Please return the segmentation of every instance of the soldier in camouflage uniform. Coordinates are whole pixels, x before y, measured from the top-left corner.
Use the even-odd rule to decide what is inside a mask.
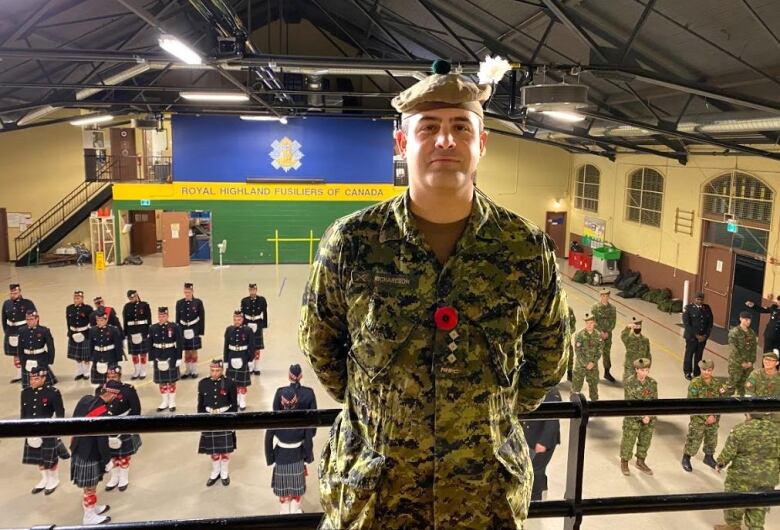
[[[763,368],[754,370],[748,377],[745,384],[745,397],[773,397],[780,398],[780,376],[778,370],[778,350],[769,352],[765,352],[762,357]],[[780,424],[780,412],[775,412],[770,415],[773,421]]]
[[[740,396],[745,396],[745,384],[753,368],[753,364],[756,358],[757,337],[754,331],[750,328],[752,313],[743,310],[740,314],[740,324],[729,331],[728,340],[730,351],[728,362],[729,386],[732,394],[736,393]]]
[[[683,457],[681,463],[684,470],[692,473],[691,457],[696,455],[703,441],[704,463],[714,469],[717,464],[713,456],[717,445],[718,432],[720,415],[693,415],[690,419]],[[688,399],[707,399],[724,397],[727,392],[726,382],[720,378],[713,377],[714,363],[710,358],[699,361],[700,375],[692,379],[688,388]]]
[[[584,319],[585,323],[585,328],[577,333],[574,340],[575,344],[576,362],[573,375],[572,391],[578,393],[581,391],[584,380],[588,382],[589,398],[594,401],[598,400],[598,361],[602,351],[602,342],[601,335],[595,329],[595,317],[590,314],[586,314]]]
[[[600,301],[592,307],[591,312],[595,317],[596,321],[596,328],[600,333],[602,340],[602,359],[604,371],[604,379],[610,382],[615,382],[615,378],[610,374],[611,364],[611,357],[612,333],[616,325],[616,307],[609,302],[610,291],[607,289],[600,290]]]
[[[567,306],[551,240],[527,220],[499,206],[473,186],[477,163],[485,147],[481,102],[487,98],[491,88],[445,72],[447,63],[445,68],[403,92],[392,103],[402,114],[402,126],[395,139],[409,166],[410,186],[407,193],[337,220],[322,237],[303,299],[298,343],[328,393],[343,405],[322,455],[319,473],[324,529],[476,528],[483,529],[523,528],[532,488],[532,467],[518,414],[534,410],[565,372],[570,341]]]
[[[567,370],[567,378],[570,382],[573,380],[573,373],[574,355],[569,355],[568,359]],[[569,306],[569,329],[573,331],[576,330],[576,317],[573,309]]]
[[[642,330],[642,321],[632,317],[632,323],[628,324],[625,329],[621,332],[621,339],[626,349],[623,379],[624,382],[635,374],[634,361],[641,358],[652,359],[649,339],[641,334]]]
[[[769,419],[769,414],[763,413],[746,414],[747,420],[733,428],[728,437],[724,447],[717,459],[717,471],[729,466],[724,486],[726,492],[772,491],[780,482],[780,427]],[[738,508],[724,510],[726,524],[715,525],[715,530],[741,530],[743,520],[749,530],[764,530],[765,515],[768,508]]]
[[[625,417],[623,421],[622,436],[620,448],[621,464],[621,470],[624,476],[630,476],[628,464],[634,453],[634,447],[636,443],[636,467],[641,471],[649,475],[653,475],[653,471],[644,463],[650,446],[656,421],[656,416],[645,416],[643,417]],[[635,375],[626,380],[624,384],[624,395],[626,400],[651,400],[658,399],[657,382],[648,375],[650,370],[651,363],[649,359],[642,358],[634,361]]]

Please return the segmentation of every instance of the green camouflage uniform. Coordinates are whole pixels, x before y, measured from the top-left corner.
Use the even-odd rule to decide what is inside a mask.
[[[414,224],[407,193],[340,219],[324,233],[304,296],[298,342],[326,390],[343,405],[322,455],[319,471],[324,529],[477,528],[522,528],[530,501],[532,470],[519,414],[537,409],[549,388],[558,383],[564,373],[570,348],[567,305],[551,241],[533,224],[498,206],[477,190],[470,218],[453,254],[442,267]],[[457,309],[460,322],[451,332],[436,329],[434,311],[443,305]]]
[[[576,317],[573,309],[569,306],[569,329],[573,332],[576,328]],[[573,354],[568,356],[567,374],[573,374],[574,355]]]
[[[768,419],[752,418],[733,428],[717,461],[719,467],[729,466],[725,482],[725,492],[772,491],[780,481],[780,426]],[[749,530],[757,530],[764,529],[764,522],[767,508],[742,508],[724,510],[726,523],[740,529],[743,519]]]
[[[754,331],[750,328],[744,332],[740,326],[735,326],[729,332],[728,337],[728,341],[730,348],[730,353],[728,361],[729,385],[732,392],[744,397],[745,391],[745,384],[747,379],[753,368],[744,368],[740,365],[744,362],[755,363],[756,357],[757,337]]]
[[[769,376],[763,367],[753,371],[748,377],[745,384],[745,395],[749,397],[776,397],[780,398],[780,372],[776,372],[774,376]],[[771,416],[773,421],[780,424],[780,412],[774,412]]]
[[[608,333],[608,337],[602,341],[602,358],[604,371],[607,372],[611,370],[611,360],[610,356],[612,341],[612,332],[616,325],[616,307],[610,303],[604,305],[599,302],[594,305],[591,310],[591,314],[595,317],[596,325],[596,330]]]
[[[602,349],[602,340],[598,331],[596,330],[589,334],[586,329],[582,329],[576,335],[574,340],[575,344],[576,362],[573,373],[572,388],[572,392],[580,392],[584,381],[588,382],[589,398],[592,400],[598,400],[598,383],[599,379],[598,364]],[[589,370],[586,367],[589,362],[594,362],[593,368]]]
[[[684,451],[687,456],[693,456],[697,454],[703,442],[704,454],[713,455],[716,450],[720,415],[715,415],[716,421],[710,425],[706,424],[707,415],[692,415],[690,419]],[[728,391],[726,381],[721,378],[712,377],[709,383],[705,382],[701,376],[697,376],[690,381],[687,395],[688,399],[708,399],[724,397]]]
[[[635,374],[635,370],[633,364],[636,359],[645,358],[652,360],[650,349],[650,343],[648,338],[634,333],[631,328],[625,328],[621,333],[621,339],[626,349],[623,380],[624,382]]]
[[[620,450],[621,460],[631,460],[636,443],[636,457],[642,459],[646,458],[651,442],[656,421],[656,417],[651,415],[649,424],[642,423],[642,417],[625,417],[623,421],[622,436]],[[657,382],[649,376],[641,383],[635,375],[624,381],[624,392],[626,400],[649,400],[658,399]]]

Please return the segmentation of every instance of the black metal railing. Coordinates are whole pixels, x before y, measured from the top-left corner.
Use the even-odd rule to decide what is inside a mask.
[[[142,183],[167,183],[172,181],[172,157],[166,156],[140,156],[108,155],[97,153],[87,153],[85,157],[85,170],[86,180],[109,182]]]
[[[579,529],[584,517],[589,516],[719,509],[741,507],[759,507],[780,505],[780,491],[737,493],[695,493],[582,499],[584,459],[588,420],[594,417],[605,417],[760,412],[780,412],[780,399],[768,398],[698,399],[665,399],[652,401],[626,400],[589,402],[580,394],[573,394],[571,403],[543,403],[536,411],[521,416],[524,421],[552,419],[570,419],[566,489],[562,500],[531,502],[529,518],[565,518],[564,530]],[[238,413],[216,415],[192,414],[186,415],[51,419],[45,420],[0,420],[0,438],[112,434],[131,432],[170,432],[325,427],[333,423],[340,410],[324,410]],[[279,516],[255,516],[203,519],[145,521],[107,524],[102,527],[113,529],[197,530],[218,527],[237,529],[316,529],[322,513]],[[32,527],[33,530],[88,530],[87,526],[46,525]]]

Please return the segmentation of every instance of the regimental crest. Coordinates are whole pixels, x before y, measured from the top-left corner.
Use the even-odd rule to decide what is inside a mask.
[[[275,140],[271,145],[273,149],[269,154],[272,160],[272,166],[276,169],[283,169],[286,173],[291,169],[299,169],[301,166],[301,160],[304,156],[301,150],[301,145],[297,140],[292,140],[287,137],[285,137],[280,140]]]

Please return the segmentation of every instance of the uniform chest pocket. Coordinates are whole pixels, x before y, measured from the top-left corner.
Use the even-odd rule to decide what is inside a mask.
[[[501,386],[509,386],[523,361],[522,338],[528,327],[523,306],[516,304],[508,307],[502,311],[499,317],[482,320],[476,323],[485,338],[489,352],[489,359]]]
[[[372,380],[382,374],[394,360],[419,322],[415,312],[401,305],[398,298],[380,294],[372,293],[362,305],[352,308],[357,331],[352,333],[352,346],[350,355]]]

